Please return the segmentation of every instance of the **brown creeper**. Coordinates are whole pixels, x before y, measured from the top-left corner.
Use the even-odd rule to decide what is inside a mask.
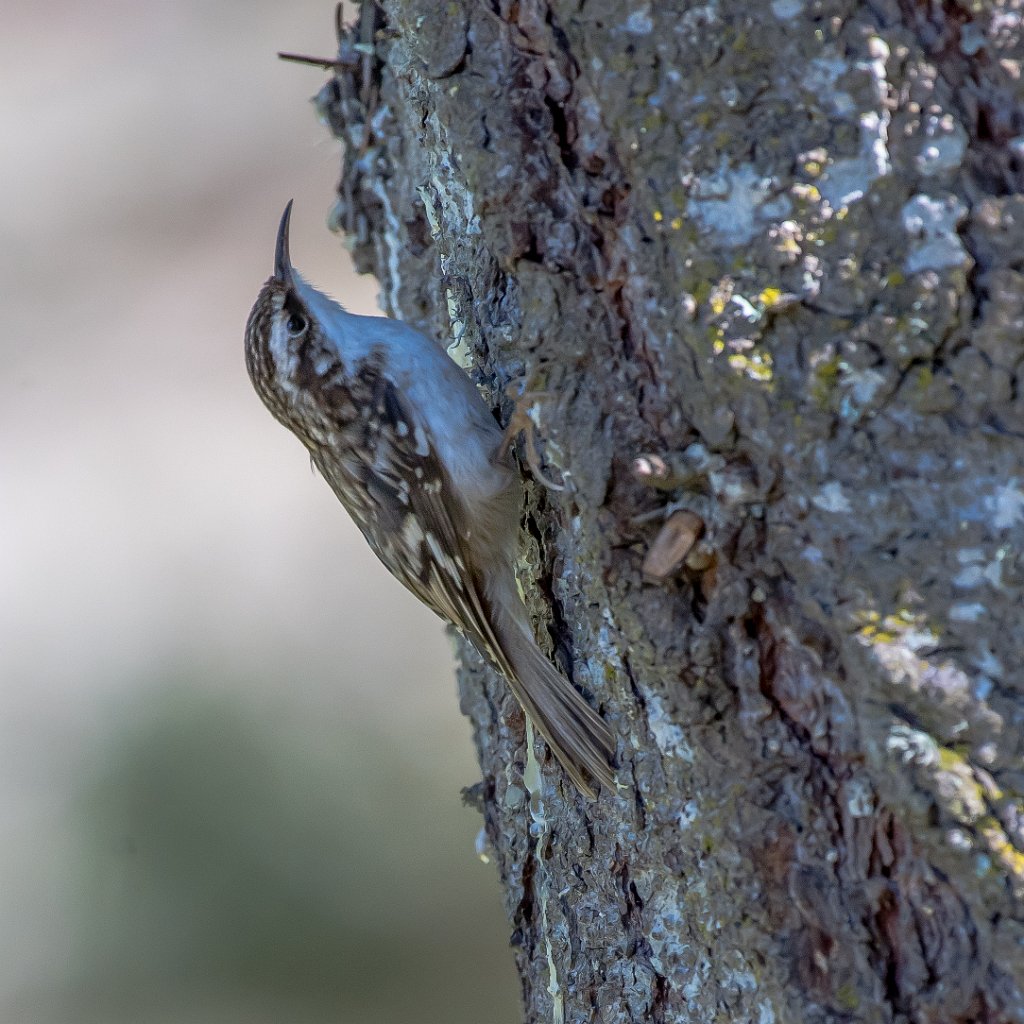
[[[271,413],[297,436],[378,557],[397,579],[444,619],[455,625],[499,670],[580,791],[593,798],[592,780],[614,787],[610,766],[615,745],[609,728],[565,678],[547,661],[535,640],[513,573],[522,487],[509,462],[500,429],[470,378],[435,344],[399,320],[352,315],[303,280],[291,265],[289,251],[290,202],[279,227],[273,276],[263,285],[246,327],[246,363],[254,388]]]

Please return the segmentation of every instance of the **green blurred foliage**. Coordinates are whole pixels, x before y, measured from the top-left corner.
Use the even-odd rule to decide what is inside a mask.
[[[81,845],[71,848],[72,890],[81,896],[67,976],[55,975],[53,992],[40,995],[48,1019],[91,1024],[142,1024],[149,1021],[460,1022],[515,1020],[518,1016],[511,956],[497,935],[498,894],[492,870],[477,863],[472,844],[479,818],[460,804],[455,790],[442,791],[434,776],[380,755],[389,739],[356,731],[337,737],[336,756],[313,749],[294,728],[267,727],[234,698],[209,698],[193,687],[169,687],[144,713],[121,716],[134,724],[111,740],[96,772],[83,779],[73,816]],[[25,1010],[41,1020],[39,1005]]]

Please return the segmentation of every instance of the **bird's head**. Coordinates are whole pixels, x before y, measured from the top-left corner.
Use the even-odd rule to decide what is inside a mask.
[[[305,441],[316,418],[315,396],[321,379],[337,362],[337,348],[328,336],[332,307],[340,313],[340,307],[305,282],[292,267],[289,249],[289,229],[292,204],[289,200],[281,219],[275,250],[274,273],[263,285],[248,319],[245,337],[246,366],[256,392],[272,414]]]

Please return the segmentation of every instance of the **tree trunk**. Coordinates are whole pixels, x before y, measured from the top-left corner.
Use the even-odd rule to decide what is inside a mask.
[[[1024,1021],[1024,782],[1020,653],[1024,648],[1024,148],[1021,6],[1008,0],[800,0],[625,3],[607,0],[393,0],[364,6],[317,105],[346,150],[334,222],[347,233],[359,268],[378,275],[387,312],[455,346],[506,423],[518,394],[534,425],[518,446],[529,483],[520,575],[543,642],[617,732],[620,792],[584,803],[539,740],[528,758],[523,717],[505,686],[463,647],[462,707],[474,724],[483,775],[480,801],[504,890],[528,1021]]]

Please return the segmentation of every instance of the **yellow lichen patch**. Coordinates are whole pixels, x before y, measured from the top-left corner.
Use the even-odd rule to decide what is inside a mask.
[[[772,382],[773,376],[773,363],[770,353],[757,351],[749,353],[739,353],[728,356],[729,365],[734,369],[743,372],[751,379],[764,383]]]
[[[993,818],[990,823],[985,823],[980,830],[982,835],[991,854],[1008,874],[1013,877],[1015,895],[1020,896],[1024,890],[1024,854],[1015,848],[1008,839],[1002,827]]]
[[[984,793],[976,779],[970,762],[962,755],[948,747],[938,746],[938,772],[936,778],[938,785],[938,794],[946,810],[961,822],[967,825],[975,824],[987,814],[987,807]]]
[[[829,406],[831,396],[840,376],[841,360],[837,354],[832,357],[818,362],[814,367],[810,390],[812,398],[818,407],[824,409]]]
[[[851,1012],[857,1009],[859,1002],[859,998],[855,986],[850,982],[839,987],[836,993],[836,1000],[841,1009]]]
[[[918,734],[929,741],[934,757],[916,762],[931,770],[932,793],[944,814],[957,820],[978,842],[975,850],[983,844],[991,860],[983,858],[992,871],[998,864],[1019,896],[1024,896],[1024,854],[1012,844],[995,808],[1003,804],[1005,795],[986,773],[971,762],[969,746],[943,745],[927,734]],[[856,617],[859,624],[856,634],[861,643],[872,648],[880,664],[890,672],[894,682],[908,684],[916,689],[935,666],[917,653],[921,648],[930,649],[938,642],[939,633],[928,625],[923,614],[902,606],[885,616],[874,610],[862,610]],[[938,669],[949,671],[948,662]]]
[[[963,767],[966,763],[966,759],[964,755],[949,747],[939,747],[939,765],[943,770],[950,771]]]
[[[821,195],[816,186],[808,183],[798,183],[793,186],[791,190],[794,196],[798,199],[814,202],[820,201]]]
[[[716,316],[722,314],[729,302],[734,292],[734,283],[731,277],[727,276],[721,279],[712,289],[709,296],[709,303],[712,311]]]
[[[801,250],[800,246],[794,236],[787,235],[781,238],[776,248],[777,252],[795,255],[800,254]]]
[[[653,213],[653,218],[656,223],[660,223],[664,220],[664,216],[661,210],[655,210]]]
[[[775,287],[766,287],[755,299],[766,311],[779,311],[790,308],[800,302],[800,297],[797,293],[783,291]]]
[[[864,641],[872,643],[892,643],[902,640],[911,629],[926,635],[931,643],[938,643],[938,633],[926,626],[924,616],[904,607],[882,617],[879,612],[872,610],[861,611],[857,617],[862,624],[858,631],[858,636]]]

